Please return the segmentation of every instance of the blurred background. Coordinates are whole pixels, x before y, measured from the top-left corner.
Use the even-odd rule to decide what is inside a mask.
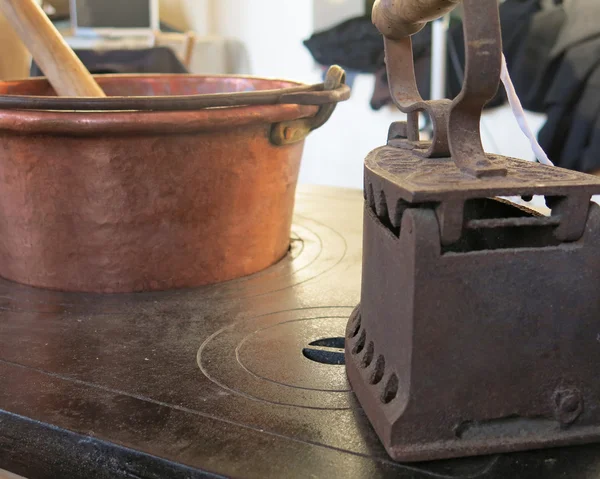
[[[307,139],[300,182],[362,188],[362,161],[369,151],[385,142],[388,125],[404,116],[390,104],[387,93],[382,41],[368,19],[373,0],[137,0],[130,2],[106,0],[48,0],[42,5],[91,71],[141,71],[240,74],[285,78],[310,83],[320,82],[327,66],[335,62],[346,68],[353,91],[351,100],[339,105],[331,120]],[[506,0],[501,2],[503,37],[510,70],[525,105],[530,126],[537,133],[546,124],[540,136],[553,161],[561,166],[593,173],[600,169],[600,149],[594,150],[600,134],[599,107],[588,99],[600,91],[594,75],[600,56],[600,28],[593,19],[600,15],[600,2],[592,0]],[[423,31],[414,39],[419,81],[424,97],[430,97],[432,81],[443,87],[447,96],[457,94],[463,67],[461,13],[458,9],[454,15]],[[520,158],[533,159],[529,143],[520,131],[504,98],[500,96],[485,112],[482,122],[482,140],[487,151]],[[43,74],[32,65],[26,51],[4,23],[0,28],[0,45],[12,54],[0,56],[0,74],[4,79]],[[158,24],[149,23],[150,36],[129,35],[118,12],[120,3],[129,5],[127,13],[133,26],[136,14],[146,18],[150,7],[158,10]],[[172,59],[155,52],[142,58],[139,52],[158,47],[165,48],[174,54]],[[102,24],[88,18],[94,8],[105,9]],[[117,56],[107,67],[106,54],[115,51],[129,51],[127,55]],[[114,28],[108,28],[106,15],[115,17]],[[73,21],[74,9],[79,10],[78,23]],[[589,59],[581,65],[583,54]]]

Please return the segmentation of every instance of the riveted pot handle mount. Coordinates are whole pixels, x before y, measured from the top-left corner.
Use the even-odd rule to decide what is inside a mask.
[[[350,94],[350,89],[345,83],[345,73],[343,69],[338,66],[333,66],[328,69],[323,87],[323,91],[319,92],[323,98],[328,100],[320,106],[319,110],[315,116],[307,118],[303,118],[279,123],[273,125],[270,138],[272,143],[279,146],[294,143],[302,140],[312,131],[323,125],[329,119],[336,107],[338,101],[342,101],[348,98]],[[287,95],[282,97],[282,102],[288,103],[307,104],[314,104],[315,98],[315,92],[308,93],[300,92]],[[332,93],[336,93],[334,98],[329,97]]]

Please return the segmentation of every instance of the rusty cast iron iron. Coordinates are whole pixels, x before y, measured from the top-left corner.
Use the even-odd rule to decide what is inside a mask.
[[[244,77],[177,75],[124,75],[96,77],[108,98],[56,98],[46,79],[0,82],[0,276],[33,286],[67,291],[122,292],[173,289],[215,283],[255,273],[279,261],[288,251],[295,190],[305,135],[328,120],[337,102],[349,98],[342,69],[332,66],[324,84],[309,86],[283,81]]]
[[[463,90],[455,100],[423,101],[415,87],[410,38],[385,38],[391,93],[400,109],[409,114],[407,123],[392,124],[387,145],[370,153],[365,162],[365,191],[363,268],[361,302],[348,322],[345,353],[348,377],[359,400],[391,458],[402,461],[418,461],[577,444],[600,440],[600,383],[597,379],[600,351],[600,207],[589,202],[592,195],[600,193],[600,179],[585,174],[484,153],[479,134],[480,110],[498,88],[501,60],[501,43],[497,0],[464,0],[467,65]],[[552,214],[546,217],[497,198],[509,196],[544,195]],[[425,110],[431,115],[435,130],[432,142],[419,142],[416,112]]]

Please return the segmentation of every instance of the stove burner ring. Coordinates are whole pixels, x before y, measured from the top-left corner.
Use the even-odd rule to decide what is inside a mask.
[[[200,369],[211,381],[232,392],[255,400],[312,409],[348,409],[357,407],[347,381],[343,362],[323,360],[327,356],[335,358],[339,344],[343,339],[347,318],[351,311],[350,307],[329,307],[283,311],[240,321],[218,331],[208,338],[200,348],[197,358]],[[324,353],[319,360],[315,360],[319,352]]]

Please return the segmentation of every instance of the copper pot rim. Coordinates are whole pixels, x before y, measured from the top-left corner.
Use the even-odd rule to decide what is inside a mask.
[[[262,105],[219,107],[194,110],[153,111],[121,110],[112,111],[96,110],[83,111],[71,110],[0,109],[0,130],[24,134],[66,134],[72,136],[88,135],[98,133],[106,134],[159,133],[163,134],[208,131],[263,124],[269,124],[311,117],[317,113],[319,107],[314,105],[288,104],[266,104]],[[303,83],[286,80],[245,75],[148,74],[112,74],[94,76],[102,86],[133,82],[208,80],[235,81],[240,80],[253,82],[259,85],[271,85],[282,90],[307,86]],[[28,79],[4,81],[0,82],[0,92],[17,92],[30,85],[39,89],[50,88],[46,78],[28,78]],[[184,98],[189,95],[169,95],[170,98]],[[3,97],[19,97],[19,95],[8,94]],[[132,96],[128,98],[147,98],[139,96]],[[258,88],[257,92],[266,91]]]
[[[137,133],[158,134],[181,134],[206,131],[212,131],[259,125],[266,125],[310,117],[316,114],[318,107],[297,105],[267,105],[247,107],[229,108],[218,111],[212,110],[176,112],[97,112],[92,115],[87,112],[26,111],[18,110],[0,111],[0,131],[11,132],[22,134],[59,134],[69,136],[77,136],[95,134],[133,134]]]

